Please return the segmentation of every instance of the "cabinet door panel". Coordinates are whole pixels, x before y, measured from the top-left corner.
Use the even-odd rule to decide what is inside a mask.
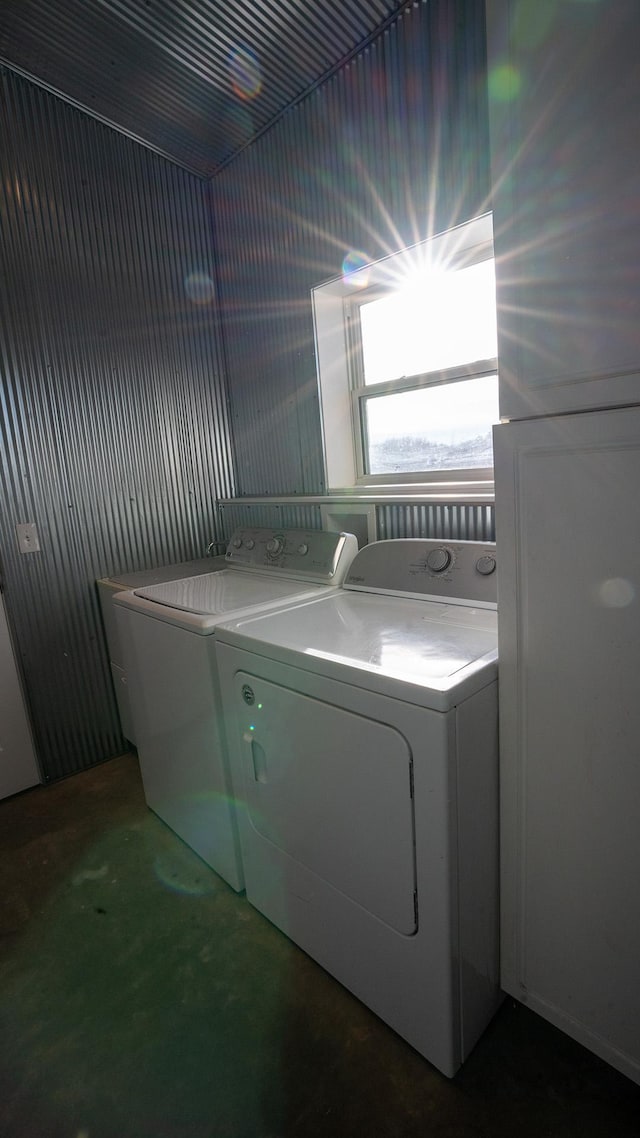
[[[640,916],[637,874],[640,851],[640,702],[637,695],[640,670],[640,558],[638,554],[636,490],[640,476],[640,411],[639,407],[501,425],[495,431],[496,480],[498,489],[497,534],[500,551],[500,674],[502,987],[636,1081],[640,1083]]]
[[[494,193],[493,203],[499,316],[499,353],[502,418],[516,418],[640,402],[640,150],[637,145],[637,120],[640,101],[640,4],[635,0],[616,0],[614,16],[610,5],[598,3],[517,4],[509,0],[488,0],[488,69]]]

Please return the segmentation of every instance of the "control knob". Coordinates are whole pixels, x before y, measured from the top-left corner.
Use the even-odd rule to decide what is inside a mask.
[[[307,554],[309,549],[308,544],[303,542],[297,548],[297,552],[301,557]]]
[[[284,543],[282,538],[275,536],[269,540],[266,545],[266,549],[268,553],[274,555],[278,554],[282,551]]]
[[[428,568],[437,573],[441,573],[447,569],[451,562],[451,555],[450,551],[442,547],[430,551],[427,556],[426,561]]]
[[[243,543],[242,538],[238,536],[236,536],[232,541],[232,545],[237,549],[241,548],[241,547]]]
[[[255,542],[253,538],[248,538],[245,543],[246,547],[248,550],[252,550],[255,546]]]
[[[484,555],[479,558],[476,563],[476,570],[482,575],[489,576],[496,570],[496,560],[495,556],[488,554],[490,555]]]

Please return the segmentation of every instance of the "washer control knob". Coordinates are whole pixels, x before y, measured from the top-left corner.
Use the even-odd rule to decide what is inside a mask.
[[[237,536],[232,540],[232,543],[233,547],[238,549],[242,547],[243,542],[241,537]]]
[[[496,570],[496,558],[492,555],[483,555],[476,561],[476,570],[482,575],[489,576]]]
[[[255,543],[254,539],[250,538],[248,538],[245,543],[247,550],[251,550],[255,547]]]
[[[305,556],[308,552],[309,548],[308,544],[303,542],[297,548],[297,553],[301,556]]]
[[[282,538],[275,536],[269,540],[266,545],[266,549],[269,554],[276,555],[282,551],[284,543]]]
[[[427,556],[426,561],[428,568],[437,573],[445,571],[451,563],[451,555],[450,551],[442,547],[430,551]]]

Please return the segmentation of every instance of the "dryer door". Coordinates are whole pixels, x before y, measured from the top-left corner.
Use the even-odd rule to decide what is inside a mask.
[[[405,737],[395,728],[375,720],[375,696],[369,718],[243,671],[235,675],[238,720],[242,736],[243,771],[251,856],[271,862],[275,877],[288,873],[288,887],[295,877],[294,866],[305,867],[307,881],[319,878],[402,935],[416,932],[415,894],[416,886],[412,753]],[[261,907],[259,898],[251,896],[248,877],[249,898]],[[313,884],[306,899],[311,901]]]

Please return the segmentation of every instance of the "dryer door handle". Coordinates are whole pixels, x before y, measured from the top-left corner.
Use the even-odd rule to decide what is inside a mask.
[[[267,763],[265,750],[255,738],[251,738],[251,752],[254,777],[255,781],[264,784],[267,782]]]

